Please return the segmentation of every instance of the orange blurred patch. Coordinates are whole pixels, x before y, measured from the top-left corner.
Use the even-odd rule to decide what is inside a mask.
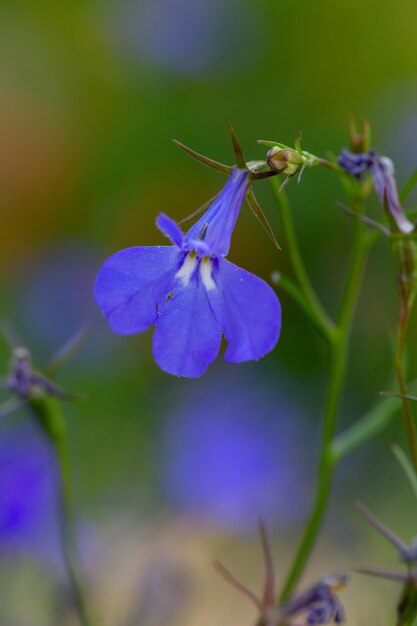
[[[0,273],[8,266],[19,264],[20,258],[41,244],[60,220],[69,203],[68,198],[73,187],[76,161],[76,151],[72,142],[70,128],[65,126],[65,121],[25,94],[0,92],[0,211],[2,223],[0,234]]]

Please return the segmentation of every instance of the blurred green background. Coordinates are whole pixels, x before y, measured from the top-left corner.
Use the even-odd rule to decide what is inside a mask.
[[[259,138],[291,143],[298,130],[303,130],[303,148],[323,156],[347,146],[347,125],[350,115],[370,119],[375,147],[395,160],[400,187],[417,165],[417,4],[411,0],[402,3],[257,0],[159,0],[43,1],[3,0],[0,6],[0,298],[2,315],[12,320],[40,366],[86,319],[92,329],[81,351],[60,373],[61,384],[87,393],[88,400],[68,406],[81,534],[94,600],[105,625],[166,621],[199,624],[249,620],[245,603],[212,574],[209,560],[219,555],[259,586],[256,521],[263,514],[275,537],[279,572],[284,572],[304,522],[312,494],[326,367],[326,352],[314,329],[283,294],[283,332],[276,350],[259,363],[231,367],[218,359],[201,381],[177,380],[159,371],[151,356],[151,332],[129,338],[113,336],[92,303],[92,284],[101,262],[114,251],[133,245],[164,243],[153,222],[161,210],[178,220],[190,214],[221,188],[225,180],[186,157],[171,141],[172,137],[222,162],[233,161],[226,123],[233,122],[248,159],[264,158]],[[362,498],[408,540],[415,528],[408,488],[387,444],[404,440],[400,416],[380,438],[342,465],[337,478],[332,507],[306,579],[364,561],[396,558],[367,529],[352,508],[352,500]],[[382,240],[372,253],[358,313],[341,425],[352,423],[371,405],[380,389],[392,388],[392,352],[397,310],[395,275],[388,244]],[[306,263],[325,303],[334,312],[350,248],[351,223],[335,206],[344,193],[330,172],[314,170],[288,190]],[[56,578],[64,578],[50,553],[48,532],[26,542],[26,522],[17,539],[4,521],[0,552],[0,624],[57,624]],[[284,250],[278,254],[248,210],[244,208],[235,231],[230,259],[267,280],[273,271],[290,269],[270,186],[264,181],[255,190]],[[392,606],[380,603],[396,591],[386,583],[363,582],[356,576],[348,595],[351,614],[359,619],[380,619]],[[5,442],[40,436],[27,430],[23,413],[1,425]],[[11,463],[0,452],[1,486],[7,493]],[[417,368],[416,331],[412,325],[409,357],[411,372]],[[36,512],[50,501],[37,500],[30,471],[26,479]],[[8,348],[1,344],[2,371],[7,372]],[[21,489],[17,490],[0,500],[6,508]],[[34,470],[42,484],[43,463]]]

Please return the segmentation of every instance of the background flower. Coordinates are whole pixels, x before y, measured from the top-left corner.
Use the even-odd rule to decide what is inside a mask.
[[[164,244],[163,235],[155,234],[154,217],[162,211],[179,220],[215,194],[225,180],[189,161],[169,140],[175,137],[223,162],[231,162],[226,123],[233,121],[248,158],[264,158],[265,152],[254,140],[273,137],[291,146],[297,130],[303,130],[303,146],[317,154],[338,153],[347,142],[347,122],[351,113],[370,119],[375,144],[395,161],[400,188],[417,165],[410,110],[415,99],[415,54],[417,7],[412,0],[397,5],[371,0],[304,2],[194,0],[171,0],[8,1],[0,5],[0,238],[1,314],[17,320],[20,331],[41,366],[94,305],[89,296],[94,276],[107,253],[134,245]],[[256,586],[259,574],[254,567],[258,546],[248,510],[256,495],[249,471],[264,478],[268,466],[281,493],[287,483],[277,466],[286,455],[279,442],[295,436],[286,467],[302,466],[317,449],[326,356],[314,331],[287,297],[282,296],[283,330],[279,348],[268,360],[268,365],[229,366],[219,360],[202,381],[168,381],[152,360],[150,332],[128,338],[112,336],[98,313],[83,351],[61,371],[58,381],[89,396],[84,402],[66,405],[79,511],[100,527],[109,516],[124,510],[153,526],[166,517],[169,540],[182,546],[169,522],[178,513],[203,519],[210,514],[208,501],[217,502],[211,527],[246,531],[252,542],[237,562]],[[314,557],[311,578],[328,564],[336,568],[347,536],[351,547],[356,533],[364,538],[360,552],[383,549],[356,520],[350,501],[360,496],[404,537],[412,536],[415,511],[399,469],[387,452],[388,444],[399,436],[402,424],[398,420],[359,457],[340,467],[332,509],[317,552],[326,554],[326,564]],[[387,384],[393,354],[389,334],[398,317],[394,270],[388,246],[378,245],[372,255],[353,337],[352,358],[340,427],[359,417]],[[349,222],[334,208],[343,191],[329,173],[316,168],[288,191],[310,274],[327,305],[334,312],[340,291],[340,278],[350,251]],[[191,421],[213,406],[212,422],[224,421],[229,447],[236,438],[238,418],[232,410],[226,415],[214,399],[219,390],[228,404],[252,392],[261,407],[265,396],[262,376],[272,390],[273,406],[256,415],[263,431],[276,439],[277,457],[252,419],[243,417],[241,451],[232,452],[245,469],[247,490],[243,493],[239,474],[227,474],[224,455],[214,456],[222,443],[210,429],[210,416],[200,418],[216,473],[238,484],[236,500],[229,483],[212,485],[202,459],[190,460],[192,445],[183,444],[170,420],[189,441],[205,442]],[[201,577],[214,593],[197,595],[192,625],[241,622],[248,608],[212,574],[209,564],[213,556],[226,557],[232,534],[210,543],[204,534],[196,536]],[[4,555],[9,535],[4,533],[0,608],[13,601],[15,611],[2,621],[45,626],[52,595],[37,593],[33,602],[23,600],[21,591],[43,581],[26,560],[17,562],[22,573],[18,576]],[[248,210],[242,210],[230,260],[260,276],[289,268],[287,250],[277,253]],[[366,606],[370,589],[385,599],[389,593],[386,582],[355,581],[346,594]],[[312,437],[307,439],[288,430],[274,410],[299,414],[298,401]],[[277,556],[283,569],[296,540],[296,522],[281,527]],[[280,229],[268,184],[259,185],[259,199],[278,236]],[[309,465],[296,484],[296,504],[309,497]],[[260,504],[278,527],[282,516],[265,494]],[[181,463],[196,470],[208,486],[202,496]],[[384,605],[380,615],[359,613],[357,621],[390,620]],[[6,372],[10,349],[0,341],[1,372]],[[106,573],[120,603],[123,591],[115,586],[111,558]],[[178,479],[170,479],[171,457],[178,460]],[[348,481],[354,483],[343,502],[337,497]],[[416,377],[417,360],[410,352],[410,377]],[[412,326],[409,345],[417,345],[417,325]],[[137,546],[136,524],[130,534],[131,545]],[[221,381],[225,378],[235,397],[231,398]],[[302,510],[290,518],[303,523]],[[111,537],[120,543],[123,530]]]
[[[177,404],[177,408],[166,415],[162,435],[161,468],[161,481],[169,499],[177,510],[202,522],[221,529],[248,531],[255,528],[260,517],[268,524],[284,528],[305,514],[308,494],[312,486],[308,478],[312,455],[306,444],[309,440],[309,426],[300,413],[300,408],[284,394],[275,392],[252,370],[242,371],[239,384],[233,374],[224,371],[201,380]]]

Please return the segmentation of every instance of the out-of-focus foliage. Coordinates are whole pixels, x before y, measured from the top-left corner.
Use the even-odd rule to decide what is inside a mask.
[[[161,210],[181,220],[221,189],[225,180],[188,159],[170,142],[173,137],[223,162],[233,161],[226,123],[233,121],[248,159],[265,158],[255,139],[274,139],[290,144],[301,128],[304,148],[317,154],[338,153],[347,143],[347,124],[350,114],[371,119],[375,146],[395,161],[400,187],[417,165],[416,63],[417,5],[411,0],[399,3],[269,0],[32,0],[4,0],[0,6],[0,298],[2,314],[13,319],[40,364],[87,319],[92,330],[82,350],[61,372],[58,380],[89,395],[84,402],[67,405],[79,504],[85,535],[91,538],[85,559],[107,589],[100,534],[115,539],[127,529],[121,552],[134,543],[137,522],[139,542],[149,519],[159,519],[171,546],[178,534],[177,524],[192,525],[190,552],[208,586],[212,585],[208,561],[226,548],[210,534],[253,530],[258,507],[280,531],[277,546],[288,545],[303,522],[313,475],[326,357],[321,341],[293,304],[283,295],[283,332],[276,351],[259,363],[231,367],[220,360],[202,381],[177,380],[161,373],[151,357],[150,334],[127,338],[112,335],[92,303],[92,283],[102,260],[123,246],[164,243],[153,222]],[[390,385],[393,329],[398,308],[394,272],[388,245],[382,240],[372,254],[353,338],[352,360],[342,422],[347,425],[367,409],[379,390]],[[404,512],[395,526],[404,537],[413,534],[407,516],[408,491],[386,443],[402,435],[399,420],[376,442],[341,467],[323,550],[325,566],[336,567],[345,559],[339,544],[357,541],[349,562],[363,559],[356,531],[365,533],[348,501],[372,491],[372,498]],[[300,185],[290,184],[289,193],[305,259],[324,301],[334,308],[349,251],[351,223],[335,206],[344,193],[330,173],[317,168],[305,174]],[[243,211],[235,230],[230,259],[268,280],[272,272],[289,267],[286,247],[278,254],[248,210]],[[14,572],[1,593],[6,621],[26,617],[23,598],[18,612],[11,612],[20,586],[37,577],[19,564],[0,545],[0,564]],[[259,182],[255,190],[279,238],[279,221],[268,182]],[[139,554],[131,571],[142,571],[140,578],[126,576],[132,586],[142,579],[147,559]],[[32,617],[50,591],[42,588],[30,605]],[[207,548],[195,550],[197,529],[204,529]],[[248,547],[242,568],[250,574],[254,548]],[[37,559],[45,557],[25,540],[23,549]],[[18,419],[9,417],[2,437],[9,437]],[[6,372],[9,349],[1,344],[1,367]],[[38,508],[44,507],[44,485],[40,477]],[[278,499],[292,499],[291,506],[274,504],[274,488]],[[417,351],[409,351],[410,366],[416,370]],[[33,457],[37,476],[44,465]],[[228,595],[219,583],[212,593]],[[410,346],[417,340],[414,319]],[[276,459],[270,449],[273,436],[276,440]],[[18,460],[6,470],[20,472]],[[253,481],[260,480],[259,503]],[[119,615],[116,588],[113,613]],[[264,472],[277,484],[265,483]],[[21,511],[37,506],[31,500]],[[377,479],[385,466],[383,484]]]

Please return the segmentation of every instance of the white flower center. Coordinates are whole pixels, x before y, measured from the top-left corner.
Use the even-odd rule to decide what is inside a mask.
[[[213,264],[210,258],[204,257],[202,260],[200,267],[200,273],[203,284],[207,291],[214,289],[216,289],[216,284],[212,277]]]
[[[185,258],[184,263],[176,274],[176,278],[180,279],[184,286],[188,286],[191,278],[196,268],[198,262],[197,257],[195,252],[190,252]]]

